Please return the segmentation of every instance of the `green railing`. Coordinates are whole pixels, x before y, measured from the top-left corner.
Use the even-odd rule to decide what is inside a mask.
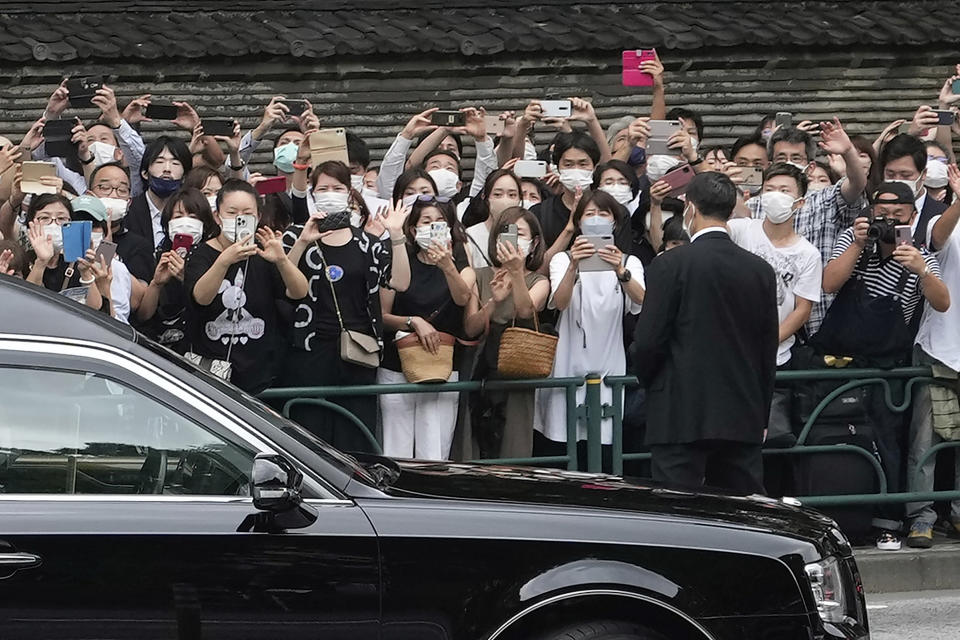
[[[274,388],[260,394],[263,400],[283,400],[282,413],[289,418],[292,408],[304,405],[320,406],[345,416],[364,436],[374,451],[381,452],[379,434],[374,434],[353,414],[328,399],[333,397],[420,393],[564,389],[567,408],[566,430],[567,434],[566,455],[519,458],[480,459],[472,462],[526,465],[564,464],[571,471],[580,468],[577,443],[577,425],[582,420],[587,431],[585,468],[591,472],[603,472],[603,447],[601,441],[601,424],[606,417],[613,420],[610,473],[622,475],[624,462],[650,459],[650,452],[623,452],[623,407],[625,389],[639,384],[634,376],[609,376],[605,378],[592,374],[582,378],[577,377],[552,379],[471,381],[434,384],[399,384],[332,387]],[[812,506],[842,506],[960,499],[960,491],[905,492],[889,493],[881,463],[872,453],[861,447],[849,444],[806,445],[811,430],[824,410],[837,398],[853,388],[883,386],[885,404],[891,412],[902,414],[911,409],[914,389],[920,384],[943,384],[932,377],[930,367],[891,369],[825,369],[777,372],[778,384],[808,381],[846,381],[823,398],[811,413],[792,448],[763,449],[764,456],[827,454],[847,453],[865,458],[872,466],[876,475],[878,492],[871,494],[800,496],[802,503]],[[960,447],[960,440],[938,443],[923,454],[917,471],[940,450]],[[889,380],[905,380],[902,402],[896,402]],[[612,389],[613,404],[602,404],[601,388],[604,384]],[[577,405],[577,390],[585,386],[584,403]]]

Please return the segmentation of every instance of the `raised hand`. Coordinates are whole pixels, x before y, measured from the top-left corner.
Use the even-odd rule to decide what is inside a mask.
[[[235,121],[234,123],[233,136],[214,136],[214,139],[219,142],[224,142],[227,148],[229,154],[238,153],[241,141],[241,128],[239,123]]]
[[[200,124],[200,118],[195,109],[188,102],[173,102],[172,104],[178,108],[178,117],[171,122],[176,126],[187,131],[193,131],[196,126]]]
[[[145,113],[146,108],[151,104],[151,94],[145,94],[134,99],[127,105],[122,114],[122,119],[131,125],[135,125],[141,122],[152,122],[152,119],[147,117]]]
[[[955,162],[948,165],[948,182],[952,192],[955,193],[960,193],[960,170]]]
[[[512,281],[508,276],[508,271],[502,268],[497,270],[490,283],[493,300],[498,303],[507,299],[512,291]]]
[[[570,97],[572,112],[568,120],[575,121],[591,122],[596,119],[596,114],[593,105],[585,99]]]
[[[631,146],[635,146],[639,144],[645,147],[646,142],[650,135],[649,117],[640,117],[631,122],[628,128],[628,140]]]
[[[25,135],[20,144],[20,148],[29,155],[34,150],[40,146],[44,140],[42,134],[43,127],[47,121],[45,117],[42,117],[34,123]]]
[[[22,151],[20,147],[8,146],[0,150],[0,174],[4,173],[20,160],[22,155]]]
[[[294,121],[298,121],[301,131],[305,133],[313,131],[318,131],[320,128],[320,121],[318,117],[314,112],[312,103],[307,100],[305,100],[307,107],[301,116],[297,117],[293,117]]]
[[[109,127],[116,129],[121,126],[121,117],[118,107],[114,90],[103,84],[90,101],[101,110],[102,114],[100,120]]]
[[[383,225],[390,233],[392,237],[397,237],[402,234],[402,228],[403,224],[410,212],[411,207],[404,205],[402,198],[390,204],[380,217]]]
[[[832,122],[820,122],[821,136],[821,140],[818,145],[825,153],[842,155],[851,149],[853,145],[841,124],[838,118],[835,117]]]
[[[461,133],[472,136],[477,141],[485,139],[487,135],[486,131],[485,110],[482,108],[478,109],[471,107],[460,109],[465,116],[465,120],[466,124],[462,127],[458,127],[453,130],[456,133]]]
[[[69,93],[66,87],[67,78],[64,79],[55,91],[50,96],[44,112],[44,116],[51,119],[57,118],[69,107]]]
[[[924,134],[929,128],[938,126],[939,122],[939,118],[932,108],[927,105],[921,105],[915,113],[908,131],[909,135],[919,136]]]
[[[584,236],[579,236],[570,249],[570,257],[572,262],[576,265],[581,261],[594,255],[596,252],[591,242]]]
[[[953,93],[953,83],[959,79],[960,79],[960,75],[955,75],[945,80],[945,81],[941,89],[938,100],[941,107],[946,108],[960,101],[960,94]]]
[[[266,227],[262,227],[257,230],[256,237],[258,242],[263,248],[257,248],[255,244],[253,245],[258,255],[270,263],[276,264],[286,259],[286,254],[283,248],[282,241],[282,233],[274,231]]]
[[[278,122],[286,120],[289,115],[289,110],[282,100],[286,100],[284,96],[274,96],[265,108],[260,124],[258,128],[264,133],[274,126]]]
[[[502,240],[497,243],[497,259],[508,272],[521,273],[524,266],[525,258],[521,254],[518,248],[511,243],[505,242]]]
[[[663,201],[669,194],[672,189],[669,183],[661,180],[651,186],[650,193],[651,203],[655,205],[661,205]]]
[[[642,61],[639,65],[639,70],[642,72],[651,74],[655,85],[661,85],[663,82],[664,67],[659,57],[659,53],[655,53],[655,59]]]
[[[93,142],[86,129],[82,123],[78,121],[76,125],[71,131],[71,142],[77,145],[78,158],[84,162],[92,160],[92,155],[89,149],[89,145]]]
[[[49,264],[55,255],[55,250],[52,238],[44,232],[43,226],[37,220],[32,220],[28,226],[28,240],[36,255],[39,262],[44,265]]]
[[[2,252],[0,252],[0,273],[11,276],[15,275],[14,270],[10,265],[13,259],[13,253],[10,249],[6,249]]]
[[[901,244],[895,248],[893,255],[893,259],[913,274],[920,275],[925,271],[927,264],[921,252],[915,246],[908,244]]]
[[[413,116],[407,123],[401,132],[401,136],[409,140],[413,140],[423,133],[437,129],[437,125],[431,124],[430,116],[439,109],[437,107],[433,107]]]

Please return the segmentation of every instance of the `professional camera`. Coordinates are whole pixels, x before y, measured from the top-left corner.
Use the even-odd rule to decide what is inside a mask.
[[[867,237],[869,242],[873,243],[880,241],[891,243],[894,242],[896,221],[892,219],[884,218],[873,218],[870,222],[867,232]]]

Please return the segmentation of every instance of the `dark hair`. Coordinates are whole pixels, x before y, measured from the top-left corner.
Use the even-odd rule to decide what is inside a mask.
[[[274,149],[278,146],[278,141],[286,134],[291,132],[295,132],[304,135],[300,127],[294,124],[290,124],[281,128],[278,132],[276,137],[273,141],[273,147]]]
[[[202,165],[193,168],[185,175],[182,186],[184,188],[194,188],[201,191],[211,177],[217,177],[222,185],[225,179],[221,172],[206,165]]]
[[[795,166],[787,163],[780,162],[771,164],[769,168],[764,172],[763,177],[764,184],[769,179],[778,176],[786,176],[795,180],[797,185],[800,197],[804,197],[808,191],[809,181],[805,173]]]
[[[23,247],[17,242],[11,239],[0,239],[0,254],[7,250],[11,250],[12,256],[9,263],[9,267],[13,270],[15,276],[23,278],[27,277],[27,254]]]
[[[881,171],[892,161],[905,157],[912,157],[914,163],[918,171],[921,172],[926,168],[927,158],[926,145],[917,138],[908,134],[899,134],[893,138],[881,149],[880,158]]]
[[[816,166],[824,170],[831,184],[831,185],[836,184],[840,177],[828,163],[822,160],[815,160],[814,163]]]
[[[756,133],[750,135],[740,137],[735,141],[730,150],[730,155],[729,159],[733,161],[735,157],[745,146],[756,145],[766,149],[766,144],[761,135]]]
[[[316,189],[317,181],[321,175],[326,175],[333,178],[348,188],[348,202],[353,204],[357,208],[363,219],[361,224],[361,228],[365,226],[370,215],[370,213],[363,198],[352,187],[350,168],[341,161],[331,160],[319,164],[312,172],[310,176],[310,182],[312,189]]]
[[[463,144],[459,135],[454,133],[449,133],[442,139],[439,141],[441,142],[447,137],[453,138],[458,149],[458,154],[461,158],[463,154]],[[432,131],[425,131],[418,136],[417,141],[417,146],[423,143],[424,140],[430,135],[431,135]]]
[[[705,159],[711,154],[723,154],[726,158],[727,161],[729,161],[733,158],[727,156],[728,151],[724,146],[720,145],[711,145],[700,149],[700,155]]]
[[[943,144],[938,141],[934,139],[935,140],[929,140],[924,142],[925,148],[930,146],[934,146],[942,152],[949,158],[949,152],[947,148]]]
[[[690,239],[689,234],[684,230],[682,220],[682,215],[676,215],[663,222],[662,229],[662,243],[661,247],[657,248],[658,253],[663,252],[666,248],[666,244],[671,241],[689,243]]]
[[[775,126],[776,122],[776,113],[769,113],[763,117],[758,125],[754,135],[762,137],[762,133],[768,123]]]
[[[405,190],[414,182],[419,179],[426,179],[430,184],[435,196],[438,190],[432,177],[421,167],[415,167],[405,171],[398,177],[393,190],[392,197],[394,202],[402,198]]]
[[[866,193],[873,193],[882,181],[881,178],[881,173],[876,151],[871,140],[862,135],[856,135],[849,138],[859,154],[863,153],[869,156],[871,163],[867,176],[867,184]]]
[[[424,160],[422,165],[425,169],[431,159],[438,156],[446,156],[454,160],[457,165],[457,172],[458,178],[461,178],[462,174],[461,160],[454,154],[450,151],[441,149],[435,149],[428,154],[424,159]]]
[[[601,210],[609,211],[614,216],[614,226],[615,230],[621,230],[628,220],[628,214],[625,208],[617,202],[613,196],[603,191],[592,191],[582,197],[572,216],[572,222],[578,230],[586,207],[590,204],[594,204]],[[574,235],[577,236],[581,234],[577,230]]]
[[[65,206],[72,219],[73,215],[73,210],[71,200],[60,194],[51,194],[47,193],[34,196],[31,200],[30,204],[25,215],[25,222],[28,223],[32,221],[39,210],[53,203],[59,203]]]
[[[244,180],[235,178],[231,178],[226,181],[218,194],[216,203],[219,210],[226,195],[236,192],[246,193],[252,196],[256,202],[258,216],[260,213],[261,201],[260,196],[254,187]]]
[[[775,145],[780,142],[785,142],[789,144],[803,144],[805,153],[809,162],[816,157],[816,146],[812,137],[806,132],[794,127],[785,127],[779,129],[773,133],[767,143],[768,160],[774,160],[774,153]]]
[[[577,149],[586,153],[590,158],[593,164],[596,165],[600,162],[601,154],[599,147],[595,141],[586,133],[574,131],[576,132],[562,133],[558,134],[554,139],[552,160],[554,165],[559,166],[561,157],[570,149]]]
[[[174,210],[177,204],[182,203],[183,208],[188,212],[194,214],[203,224],[203,240],[215,237],[220,234],[220,230],[214,218],[208,202],[199,188],[191,187],[184,187],[168,199],[161,213],[161,226],[165,236],[169,236],[168,225],[173,216]]]
[[[454,251],[458,246],[462,248],[468,241],[464,227],[457,217],[456,207],[452,201],[443,202],[433,199],[425,201],[418,199],[413,204],[410,212],[403,224],[403,232],[407,240],[408,246],[415,254],[418,249],[416,242],[416,228],[422,211],[427,208],[434,207],[440,210],[450,230]],[[458,269],[464,268],[458,264]]]
[[[80,211],[74,211],[71,216],[71,220],[76,221],[91,221],[93,230],[100,229],[105,233],[107,232],[111,225],[111,220],[101,220],[97,219],[87,211],[82,210]]]
[[[525,265],[528,271],[535,271],[542,266],[546,249],[543,245],[544,240],[540,223],[536,216],[522,207],[510,207],[502,212],[499,223],[491,231],[488,247],[488,254],[491,264],[498,268],[502,266],[497,257],[497,248],[500,235],[504,226],[515,223],[522,219],[526,221],[531,230],[531,245],[530,252],[526,258]]]
[[[99,172],[106,168],[112,167],[120,169],[125,174],[128,179],[128,183],[130,180],[130,172],[128,168],[124,166],[119,162],[114,161],[112,162],[105,163],[94,168],[89,177],[88,184],[92,187],[95,179]]]
[[[549,194],[546,188],[543,184],[542,181],[536,178],[528,177],[520,177],[521,189],[521,195],[522,193],[522,185],[525,183],[534,185],[537,189],[540,195],[541,201],[546,199],[549,195]]]
[[[640,189],[639,179],[636,174],[636,171],[625,162],[614,159],[595,167],[593,182],[591,186],[591,190],[596,191],[599,189],[602,176],[607,170],[614,170],[620,173],[628,182],[635,199]]]
[[[698,173],[689,184],[686,195],[686,200],[693,203],[702,216],[725,221],[729,219],[737,201],[737,188],[727,175],[717,172]]]
[[[665,117],[666,120],[676,120],[681,118],[685,120],[691,120],[694,122],[697,132],[698,139],[703,140],[703,135],[704,125],[702,117],[697,113],[689,109],[677,107],[670,110]]]
[[[370,154],[369,149],[365,141],[359,136],[347,130],[345,134],[347,149],[348,159],[350,163],[357,162],[365,171],[370,162]]]
[[[511,170],[503,169],[497,169],[486,178],[482,192],[479,196],[471,199],[466,211],[464,212],[463,221],[464,225],[468,227],[478,223],[486,221],[489,216],[489,198],[496,182],[506,176],[511,178],[516,182],[519,198],[522,204],[522,185],[520,180]]]
[[[192,155],[186,143],[179,139],[164,135],[157,138],[146,147],[140,166],[140,174],[148,174],[150,166],[162,153],[166,148],[181,163],[185,176],[193,167]]]

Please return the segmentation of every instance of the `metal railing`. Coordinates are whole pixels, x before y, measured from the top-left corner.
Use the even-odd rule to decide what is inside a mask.
[[[623,452],[624,391],[639,384],[635,376],[600,376],[591,374],[585,377],[527,380],[497,380],[456,382],[433,384],[391,384],[338,387],[273,388],[259,394],[264,401],[283,400],[282,413],[289,418],[293,408],[305,405],[319,406],[343,415],[360,431],[375,452],[381,453],[380,439],[352,413],[328,399],[333,397],[421,393],[507,391],[545,389],[564,389],[566,401],[566,455],[513,458],[480,459],[473,462],[526,465],[564,464],[570,471],[580,468],[577,425],[582,421],[586,432],[586,471],[622,475],[624,461],[649,460],[650,452]],[[882,386],[886,408],[900,415],[911,409],[914,390],[920,384],[945,384],[933,377],[929,366],[895,369],[821,369],[777,372],[777,382],[786,384],[811,381],[837,381],[842,383],[826,395],[811,412],[791,448],[763,448],[763,456],[830,454],[852,454],[868,460],[876,475],[878,492],[869,494],[799,496],[805,505],[821,507],[947,500],[960,500],[960,491],[902,492],[889,493],[881,462],[872,452],[853,444],[808,445],[807,441],[817,420],[832,402],[850,390],[862,387]],[[607,417],[613,420],[610,470],[603,467],[602,423]],[[930,457],[945,449],[960,447],[960,441],[946,441],[933,446],[923,454],[917,468],[917,474]],[[902,402],[896,403],[890,380],[905,380]],[[605,385],[612,389],[612,404],[602,403],[601,387]],[[577,390],[585,386],[583,403],[577,404]]]

